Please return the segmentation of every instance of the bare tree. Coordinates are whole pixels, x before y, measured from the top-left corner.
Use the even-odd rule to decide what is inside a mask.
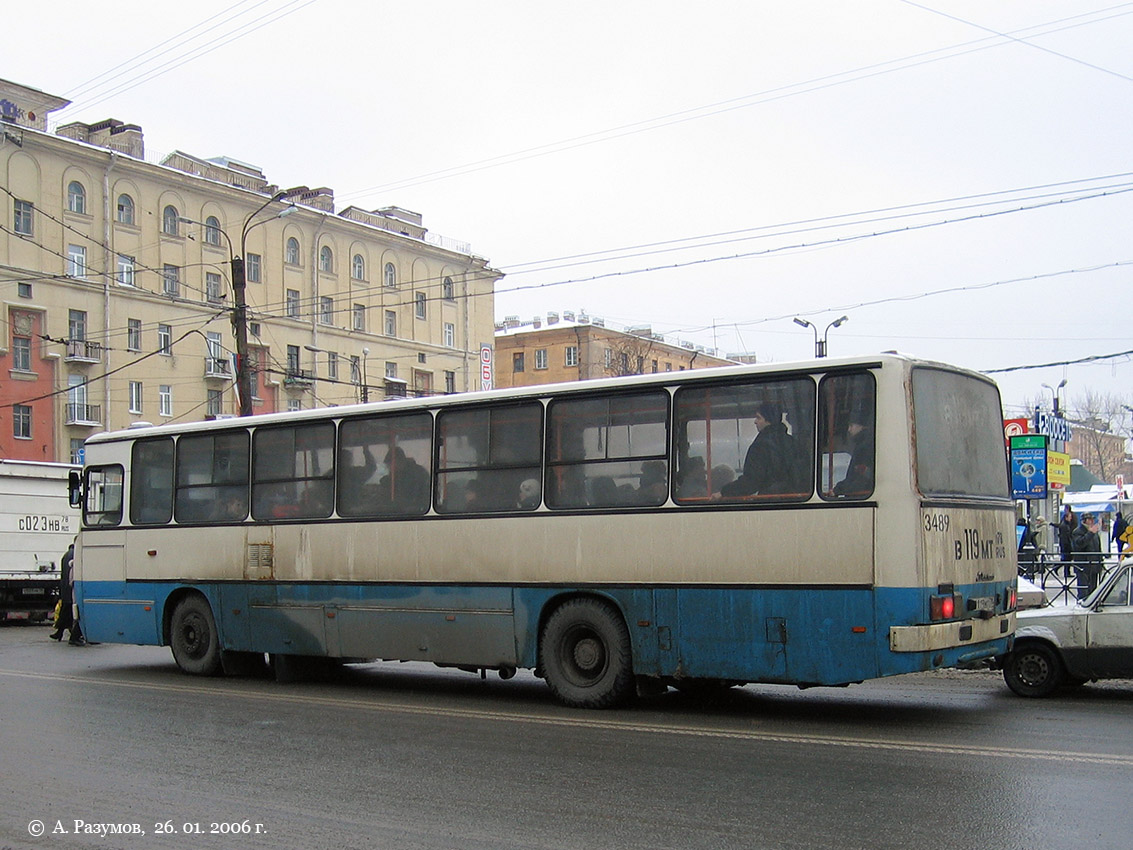
[[[610,355],[606,370],[607,375],[614,377],[645,374],[648,360],[654,346],[654,341],[647,337],[620,333],[607,339]]]
[[[1126,445],[1129,435],[1129,405],[1126,400],[1113,394],[1105,394],[1089,390],[1073,399],[1067,418],[1075,425],[1071,445],[1085,467],[1105,481],[1111,481],[1114,474],[1121,470],[1127,459]]]

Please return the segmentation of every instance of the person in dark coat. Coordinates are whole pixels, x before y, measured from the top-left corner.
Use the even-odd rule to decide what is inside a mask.
[[[74,543],[72,543],[62,558],[61,563],[60,592],[60,614],[55,630],[50,636],[53,640],[60,641],[65,631],[70,631],[69,644],[81,646],[85,643],[81,629],[73,614],[73,594],[72,575],[74,551]]]
[[[1092,514],[1084,514],[1072,537],[1074,563],[1078,589],[1078,600],[1083,599],[1096,588],[1101,576],[1103,560],[1100,539],[1098,532],[1098,519]]]
[[[1072,535],[1077,526],[1077,521],[1071,506],[1067,505],[1063,509],[1063,514],[1057,526],[1060,559],[1063,563],[1064,577],[1068,579],[1070,575],[1070,564],[1073,559],[1073,552]]]
[[[734,481],[721,487],[720,494],[725,497],[790,493],[797,489],[797,459],[795,445],[782,420],[782,413],[774,404],[764,403],[757,407],[754,417],[754,422],[758,432],[746,454],[741,475]]]
[[[1111,531],[1111,542],[1115,544],[1118,554],[1122,553],[1126,545],[1125,532],[1129,525],[1122,513],[1117,511]]]
[[[874,460],[875,450],[874,435],[870,420],[873,418],[864,409],[855,411],[849,418],[847,432],[851,449],[851,456],[845,477],[834,486],[834,494],[840,496],[868,496],[874,489]]]

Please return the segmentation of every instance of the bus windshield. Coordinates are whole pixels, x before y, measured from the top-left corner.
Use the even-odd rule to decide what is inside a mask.
[[[912,374],[913,405],[917,450],[917,479],[921,494],[1007,497],[1007,465],[1002,431],[1000,399],[995,385],[961,374],[932,368],[916,368]]]

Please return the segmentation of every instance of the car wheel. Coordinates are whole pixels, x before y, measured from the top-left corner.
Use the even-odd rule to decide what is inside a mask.
[[[1055,690],[1064,682],[1065,674],[1061,660],[1053,649],[1045,644],[1035,643],[1018,647],[1011,653],[1004,667],[1004,678],[1007,685],[1015,694],[1025,697],[1045,697]]]

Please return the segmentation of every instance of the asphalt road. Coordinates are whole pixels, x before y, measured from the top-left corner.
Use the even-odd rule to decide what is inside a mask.
[[[509,682],[421,665],[378,664],[353,667],[333,681],[279,684],[267,679],[198,679],[178,673],[167,649],[105,645],[75,648],[50,642],[45,627],[0,627],[0,848],[388,848],[392,850],[584,848],[984,848],[1037,850],[1127,848],[1131,842],[1128,790],[1133,782],[1133,683],[1094,684],[1039,702],[1012,697],[997,674],[952,672],[901,677],[838,690],[748,686],[707,702],[674,692],[613,712],[579,712],[556,705],[543,683],[523,673]],[[100,835],[104,824],[138,832]]]

